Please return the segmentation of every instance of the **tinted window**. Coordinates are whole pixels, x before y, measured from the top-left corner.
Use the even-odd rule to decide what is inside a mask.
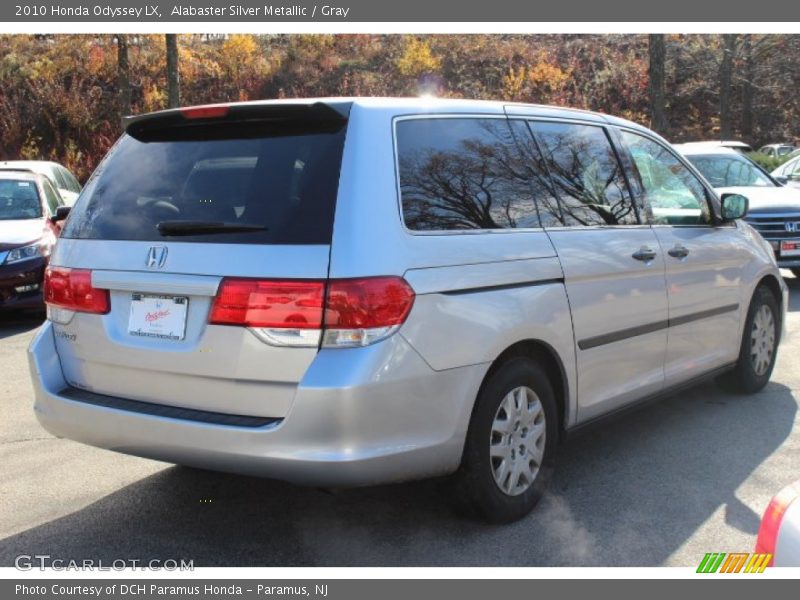
[[[59,188],[66,189],[66,182],[63,178],[57,165],[47,164],[45,167],[46,171],[44,174],[48,177],[53,185]]]
[[[42,208],[35,182],[28,180],[17,180],[1,179],[0,184],[0,220],[11,220],[32,219],[42,217]]]
[[[516,144],[512,126],[528,135],[523,123],[509,124],[505,119],[475,118],[424,118],[397,122],[397,140],[400,186],[404,218],[407,228],[414,230],[460,230],[540,227],[546,219],[541,217],[532,201],[534,165],[528,163]]]
[[[311,244],[330,244],[345,129],[344,125],[317,127],[305,123],[294,128],[290,122],[277,125],[268,123],[247,123],[246,127],[222,125],[204,126],[201,131],[190,130],[185,138],[174,139],[182,132],[158,132],[159,137],[151,142],[124,136],[94,174],[72,212],[61,237],[152,241],[167,239],[176,232],[161,234],[157,225],[192,222],[223,223],[231,226],[223,233],[181,233],[178,241],[230,243]]]
[[[700,182],[672,153],[659,143],[634,133],[623,131],[621,135],[631,154],[636,168],[634,174],[638,179],[652,214],[653,223],[661,224],[688,225],[706,224],[710,222],[710,215],[704,187]]]
[[[65,183],[65,189],[77,193],[81,192],[81,186],[72,174],[64,167],[59,167],[59,171],[61,176]]]
[[[58,206],[62,205],[63,201],[48,180],[43,178],[42,185],[44,191],[45,199],[49,208],[51,215],[54,215]]]
[[[569,226],[582,225],[625,225],[638,223],[637,215],[626,186],[624,177],[617,157],[604,130],[597,126],[539,122],[531,122],[531,127],[539,143],[556,192],[561,202],[564,224]]]
[[[530,187],[534,202],[534,207],[542,227],[556,227],[565,225],[565,218],[543,157],[527,125],[520,121],[511,121],[521,159],[521,164],[516,170],[523,174]]]
[[[696,167],[713,187],[751,186],[758,187],[776,187],[769,177],[747,158],[738,154],[724,155],[691,155],[686,158]]]

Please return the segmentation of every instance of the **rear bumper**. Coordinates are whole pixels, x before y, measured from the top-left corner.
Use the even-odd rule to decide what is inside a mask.
[[[43,281],[46,262],[44,258],[34,258],[9,265],[0,265],[0,310],[25,309],[40,309],[44,307],[42,292],[41,288]],[[36,289],[28,291],[20,291],[19,287],[36,286]]]
[[[800,268],[800,257],[794,257],[790,258],[780,258],[776,259],[779,268]]]
[[[35,396],[35,412],[41,424],[52,434],[102,448],[163,461],[216,470],[271,477],[304,484],[327,486],[358,486],[421,478],[451,473],[458,467],[475,394],[489,365],[479,365],[434,372],[399,334],[369,348],[322,350],[299,385],[289,413],[282,420],[260,427],[243,427],[206,423],[137,412],[76,400],[64,378],[56,351],[52,326],[47,321],[35,337],[28,352]]]

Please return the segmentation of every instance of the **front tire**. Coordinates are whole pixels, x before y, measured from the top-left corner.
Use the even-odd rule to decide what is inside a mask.
[[[540,500],[551,473],[558,433],[557,414],[554,392],[546,373],[537,363],[527,357],[514,357],[506,362],[490,375],[480,390],[470,423],[461,466],[456,476],[458,498],[491,523],[507,523],[520,519],[529,513]]]
[[[727,391],[745,394],[755,393],[765,387],[771,376],[775,364],[780,330],[780,312],[777,299],[767,287],[761,285],[755,292],[749,308],[740,348],[740,352],[736,365],[733,370],[717,378],[718,386]]]

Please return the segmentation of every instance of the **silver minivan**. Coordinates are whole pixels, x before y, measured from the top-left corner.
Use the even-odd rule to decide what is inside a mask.
[[[168,110],[127,119],[126,132],[97,169],[72,210],[51,258],[45,283],[48,318],[29,348],[38,419],[51,433],[99,447],[175,463],[332,487],[376,484],[452,474],[456,496],[492,522],[524,517],[542,495],[559,441],[567,432],[640,402],[712,376],[731,391],[758,392],[771,376],[787,304],[787,292],[769,245],[743,220],[748,199],[732,193],[719,199],[704,179],[662,139],[635,123],[599,114],[544,106],[451,100],[359,98],[255,102]]]

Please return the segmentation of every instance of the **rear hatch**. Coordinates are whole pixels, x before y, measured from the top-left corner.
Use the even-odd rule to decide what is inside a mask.
[[[57,348],[65,377],[73,387],[104,395],[221,413],[281,418],[287,413],[297,385],[318,351],[320,336],[313,323],[303,323],[309,306],[320,308],[322,284],[306,285],[304,280],[324,281],[328,274],[331,237],[349,105],[266,103],[173,110],[130,119],[124,135],[96,171],[72,211],[51,262],[49,318],[54,321]],[[257,311],[243,311],[234,306],[243,293],[257,299],[265,310],[299,326],[275,338]],[[77,289],[85,306],[72,311]]]

